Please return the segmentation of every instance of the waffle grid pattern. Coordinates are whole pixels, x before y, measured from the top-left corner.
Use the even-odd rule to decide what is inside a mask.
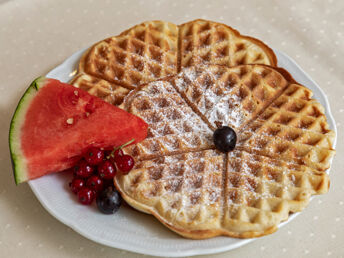
[[[75,86],[81,89],[86,91],[92,95],[98,96],[109,103],[117,106],[121,105],[125,96],[129,93],[128,89],[105,80],[94,77],[87,74],[81,73],[73,79],[70,83]]]
[[[123,189],[130,194],[137,196],[144,204],[155,208],[158,214],[166,219],[182,226],[187,220],[189,224],[195,223],[195,228],[205,228],[210,224],[215,223],[219,225],[223,203],[222,196],[222,177],[224,166],[224,154],[219,155],[215,150],[204,150],[206,151],[192,152],[169,156],[163,156],[149,160],[139,161],[135,168],[127,177],[123,178],[126,182],[123,184],[130,187]],[[132,182],[137,182],[133,185],[132,186]]]
[[[323,193],[327,191],[328,183],[328,177],[324,174],[320,174],[308,167],[295,165],[283,161],[272,159],[267,157],[250,154],[244,151],[235,151],[228,154],[227,164],[228,178],[225,197],[227,197],[225,207],[229,210],[225,213],[224,224],[229,226],[237,221],[242,221],[248,224],[253,228],[263,223],[267,223],[271,227],[283,220],[287,219],[289,212],[297,212],[302,210],[307,204],[311,195],[318,193]]]
[[[140,24],[116,37],[109,38],[98,43],[92,47],[80,64],[80,70],[88,74],[131,89],[139,85],[173,74],[177,73],[177,34],[178,30],[176,25],[170,23],[159,21],[153,21]]]
[[[207,238],[218,235],[225,235],[244,238],[264,235],[275,231],[280,222],[287,219],[290,212],[301,211],[308,203],[311,195],[326,193],[329,186],[329,176],[324,172],[332,155],[333,132],[329,130],[321,105],[311,98],[311,91],[302,86],[288,82],[276,69],[259,65],[246,65],[230,68],[214,65],[198,68],[186,68],[177,76],[143,85],[129,94],[125,102],[125,109],[147,121],[150,128],[148,137],[142,142],[125,150],[139,160],[133,170],[126,176],[117,176],[115,182],[125,199],[135,208],[153,214],[169,228],[186,237],[193,238]],[[208,120],[207,109],[200,105],[199,96],[192,98],[194,90],[208,96],[216,92],[217,103],[226,95],[243,88],[251,90],[247,96],[256,96],[251,93],[258,89],[264,92],[269,92],[261,102],[256,109],[247,111],[247,120],[241,123],[237,131],[239,138],[236,150],[225,155],[215,150],[211,140],[212,133],[216,124]],[[296,151],[303,151],[305,146],[315,152],[320,148],[326,158],[321,157],[316,153],[319,160],[303,159],[301,163]],[[259,139],[266,139],[273,152],[266,152],[264,146],[260,147]],[[282,140],[289,144],[285,154],[278,152]],[[201,137],[196,144],[183,144],[193,138],[189,134]],[[284,123],[286,117],[293,116],[289,124]],[[302,126],[306,120],[312,120],[306,128]],[[185,122],[189,122],[187,131],[184,126]],[[167,147],[172,140],[175,145]],[[206,145],[201,140],[207,139]],[[233,115],[228,111],[227,116]]]
[[[263,113],[246,131],[252,132],[253,136],[247,143],[243,144],[247,151],[264,155],[274,158],[282,158],[291,162],[295,162],[298,164],[304,164],[318,170],[326,170],[330,165],[330,161],[334,154],[332,147],[334,139],[334,132],[329,129],[324,112],[323,107],[317,102],[311,99],[312,92],[308,89],[300,85],[295,84],[291,84],[285,92],[268,108]]]
[[[201,64],[196,60],[203,59],[202,63],[220,64],[230,66],[238,64],[260,63],[275,66],[277,62],[272,50],[258,40],[240,35],[237,31],[225,25],[205,20],[196,20],[178,26],[169,22],[159,21],[150,21],[137,25],[118,35],[99,42],[86,51],[79,64],[79,74],[88,76],[78,76],[78,80],[70,82],[77,87],[88,85],[83,89],[88,89],[91,94],[101,97],[110,102],[120,106],[123,92],[118,93],[118,89],[108,85],[117,85],[131,90],[142,84],[157,80],[166,76],[177,74],[183,67],[188,67],[192,63]],[[90,81],[100,80],[104,80],[100,88],[97,81],[94,86],[96,90],[92,89]],[[212,47],[200,43],[205,37],[212,39],[209,43]],[[209,57],[206,61],[204,50]],[[221,51],[221,57],[218,56]]]
[[[183,70],[174,82],[174,85],[191,106],[198,110],[210,124],[213,129],[217,128],[219,124],[230,126],[235,129],[240,129],[252,119],[272,101],[275,96],[287,86],[287,81],[277,72],[269,68],[258,66],[244,66],[246,65],[229,68],[220,66],[209,66],[205,69],[200,67],[191,67]]]
[[[208,63],[222,65],[230,67],[245,64],[269,64],[270,62],[268,53],[262,48],[258,42],[251,38],[245,37],[238,37],[238,32],[223,24],[202,20],[195,21],[180,25],[181,57],[181,67],[186,67]]]
[[[128,96],[128,100],[126,106],[126,110],[144,119],[149,125],[147,138],[138,144],[129,147],[125,150],[132,155],[144,159],[148,157],[154,157],[165,154],[175,153],[181,150],[186,151],[190,151],[202,149],[207,149],[213,146],[212,139],[212,131],[193,111],[181,97],[168,81],[157,81],[144,86],[136,93]]]

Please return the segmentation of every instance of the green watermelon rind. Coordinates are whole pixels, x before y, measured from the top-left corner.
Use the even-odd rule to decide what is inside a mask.
[[[31,102],[36,95],[39,89],[43,87],[46,81],[46,77],[39,77],[35,79],[27,89],[21,98],[17,106],[13,116],[10,124],[9,139],[9,144],[13,171],[14,173],[15,183],[18,184],[28,179],[28,174],[26,162],[25,158],[20,145],[20,137],[21,129],[24,123],[26,114]]]

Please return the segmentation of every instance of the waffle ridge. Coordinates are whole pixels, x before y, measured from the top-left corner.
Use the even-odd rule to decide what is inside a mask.
[[[245,64],[266,64],[274,66],[278,63],[271,49],[270,49],[259,40],[249,37],[240,35],[240,33],[232,28],[224,24],[199,19],[181,25],[179,26],[180,54],[180,61],[181,67],[186,67],[208,63],[222,65],[230,67],[233,66]]]
[[[334,132],[329,129],[324,112],[323,107],[317,102],[311,99],[312,93],[309,89],[297,84],[291,84],[283,94],[269,107],[261,114],[247,130],[252,132],[253,137],[249,139],[245,146],[247,151],[264,155],[275,158],[278,157],[283,159],[312,167],[323,171],[329,168],[331,159],[334,155],[334,151],[332,148],[334,142],[335,136]]]
[[[205,230],[209,224],[215,223],[219,224],[222,206],[222,192],[221,183],[224,166],[224,154],[220,154],[215,150],[203,150],[205,151],[191,152],[174,155],[158,157],[154,159],[150,160],[139,161],[135,168],[127,178],[123,177],[118,180],[127,180],[128,184],[123,184],[129,186],[129,182],[132,186],[124,189],[137,196],[144,205],[154,207],[158,215],[166,220],[182,227],[186,220],[190,226],[196,228],[203,227]],[[196,225],[192,224],[197,221]],[[131,184],[134,180],[135,184]]]
[[[248,63],[261,63],[274,66],[278,63],[272,50],[262,42],[256,39],[241,35],[235,30],[223,24],[213,22],[204,20],[196,20],[180,25],[162,21],[148,21],[133,27],[116,36],[105,39],[95,44],[84,53],[79,63],[77,79],[70,82],[77,87],[81,86],[92,94],[101,97],[109,102],[120,106],[122,97],[124,90],[119,91],[120,87],[132,90],[138,86],[168,76],[177,74],[183,68],[190,65],[185,60],[186,57],[195,61],[201,52],[190,51],[184,46],[189,37],[184,33],[187,27],[204,27],[207,23],[212,29],[207,34],[227,34],[227,39],[219,44],[223,47],[226,43],[230,52],[226,53],[226,59],[233,60],[230,62],[223,62],[221,58],[215,58],[217,52],[219,47],[214,43],[213,49],[208,49],[209,55],[213,55],[214,58],[201,62],[205,64],[209,63],[220,64],[231,66],[237,63],[247,64]],[[230,46],[239,41],[243,41],[240,47],[235,49]],[[204,31],[199,34],[194,33],[192,39],[202,38]],[[242,60],[236,62],[232,61],[238,59]],[[91,87],[93,81],[95,89]]]
[[[250,65],[246,65],[229,68],[221,66],[211,65],[205,69],[200,66],[199,68],[195,67],[186,68],[178,77],[174,84],[177,89],[188,102],[192,106],[208,121],[213,129],[217,128],[219,124],[229,126],[235,129],[240,129],[264,109],[287,85],[287,81],[277,72],[272,69],[265,67]],[[278,84],[274,85],[277,80]]]
[[[187,104],[174,88],[169,81],[162,80],[150,83],[142,86],[128,95],[126,99],[125,108],[130,112],[144,119],[149,125],[147,138],[141,142],[133,146],[127,147],[127,152],[142,159],[149,157],[154,157],[158,155],[175,153],[181,150],[188,151],[203,149],[208,149],[213,147],[212,138],[212,131],[208,126]]]
[[[185,68],[177,75],[141,86],[127,96],[125,100],[125,109],[147,120],[150,127],[155,125],[150,120],[153,116],[137,110],[135,102],[154,111],[161,101],[174,110],[179,110],[187,106],[191,113],[213,132],[216,126],[208,117],[197,101],[189,97],[194,95],[187,87],[199,89],[206,96],[209,89],[213,92],[220,92],[217,101],[226,96],[228,91],[218,89],[214,81],[224,77],[231,83],[238,74],[242,74],[237,83],[230,85],[231,90],[254,82],[257,71],[263,74],[255,87],[248,87],[252,92],[258,87],[273,89],[261,103],[259,113],[249,108],[245,121],[237,125],[239,139],[236,149],[226,155],[215,150],[211,142],[203,148],[184,149],[179,147],[179,151],[154,150],[155,155],[147,155],[143,152],[137,151],[137,146],[131,146],[124,151],[136,156],[138,163],[128,175],[115,177],[115,184],[127,202],[139,210],[152,214],[166,226],[184,237],[200,239],[221,235],[243,238],[262,236],[276,231],[278,224],[287,219],[290,213],[300,211],[306,207],[312,195],[326,193],[329,186],[329,177],[324,171],[325,167],[316,167],[308,162],[301,162],[292,155],[270,155],[254,148],[258,138],[267,136],[266,131],[272,132],[274,127],[266,122],[271,112],[275,112],[277,116],[293,111],[295,116],[302,110],[299,117],[309,116],[314,118],[313,126],[309,128],[297,128],[298,122],[293,126],[284,127],[277,123],[282,135],[273,135],[279,138],[287,138],[297,149],[301,143],[283,136],[301,131],[309,141],[320,136],[319,144],[329,159],[332,155],[333,132],[328,128],[321,105],[311,98],[311,91],[295,82],[279,69],[260,65],[244,65],[231,68],[215,65]],[[153,103],[145,103],[141,96],[148,97]],[[275,139],[269,138],[270,143],[279,146]],[[199,128],[199,124],[192,126],[192,130]],[[213,80],[205,80],[204,77],[214,77]],[[220,80],[220,86],[229,84]],[[148,140],[155,140],[154,134]]]
[[[177,26],[168,22],[158,21],[150,21],[135,26],[117,36],[106,39],[97,43],[86,53],[79,66],[79,70],[86,73],[120,85],[127,88],[132,89],[139,85],[177,72]]]
[[[107,102],[116,106],[120,106],[123,102],[125,96],[129,93],[128,89],[118,85],[96,77],[83,73],[79,73],[70,83],[76,87],[86,91],[92,95],[98,96]]]

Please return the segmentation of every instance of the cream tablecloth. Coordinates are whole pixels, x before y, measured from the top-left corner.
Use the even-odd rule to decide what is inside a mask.
[[[331,174],[331,188],[328,194],[315,198],[301,215],[274,234],[259,239],[241,248],[213,256],[213,257],[344,257],[344,158],[343,136],[344,118],[344,57],[344,1],[337,0],[302,1],[298,0],[288,1],[207,1],[203,0],[187,1],[166,1],[160,0],[142,1],[54,0],[0,0],[0,137],[1,151],[0,162],[1,166],[0,191],[0,257],[143,257],[141,255],[106,247],[86,239],[56,220],[41,206],[27,184],[15,186],[13,179],[9,157],[7,138],[10,119],[18,100],[30,82],[36,77],[49,71],[76,51],[106,37],[114,35],[135,24],[152,19],[163,19],[178,23],[201,17],[229,24],[243,33],[263,39],[269,46],[283,51],[296,60],[299,65],[321,86],[328,96],[338,129],[337,155],[333,163]]]

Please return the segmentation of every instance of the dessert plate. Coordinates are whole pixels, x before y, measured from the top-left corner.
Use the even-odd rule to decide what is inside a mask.
[[[34,193],[43,206],[51,215],[83,236],[89,239],[104,245],[138,253],[157,256],[166,256],[175,257],[217,253],[230,250],[245,245],[255,239],[240,239],[225,237],[219,237],[203,240],[192,240],[183,238],[169,230],[156,220],[153,216],[144,214],[133,209],[127,206],[122,206],[118,213],[112,215],[104,215],[99,212],[95,205],[90,207],[81,205],[77,202],[75,197],[68,188],[68,183],[71,179],[71,175],[64,173],[58,173],[49,175],[30,181],[29,184]],[[325,107],[327,119],[331,129],[337,134],[335,122],[330,110],[330,107],[326,96],[319,86],[289,57],[285,54],[277,50],[274,50],[278,60],[278,65],[288,70],[299,83],[305,85],[313,91],[314,97]],[[84,49],[75,53],[67,59],[60,65],[45,76],[58,79],[64,82],[68,82],[76,73],[77,66]],[[284,225],[296,217],[297,213],[290,216],[288,221],[280,224],[280,227]],[[336,143],[335,139],[334,148]]]

